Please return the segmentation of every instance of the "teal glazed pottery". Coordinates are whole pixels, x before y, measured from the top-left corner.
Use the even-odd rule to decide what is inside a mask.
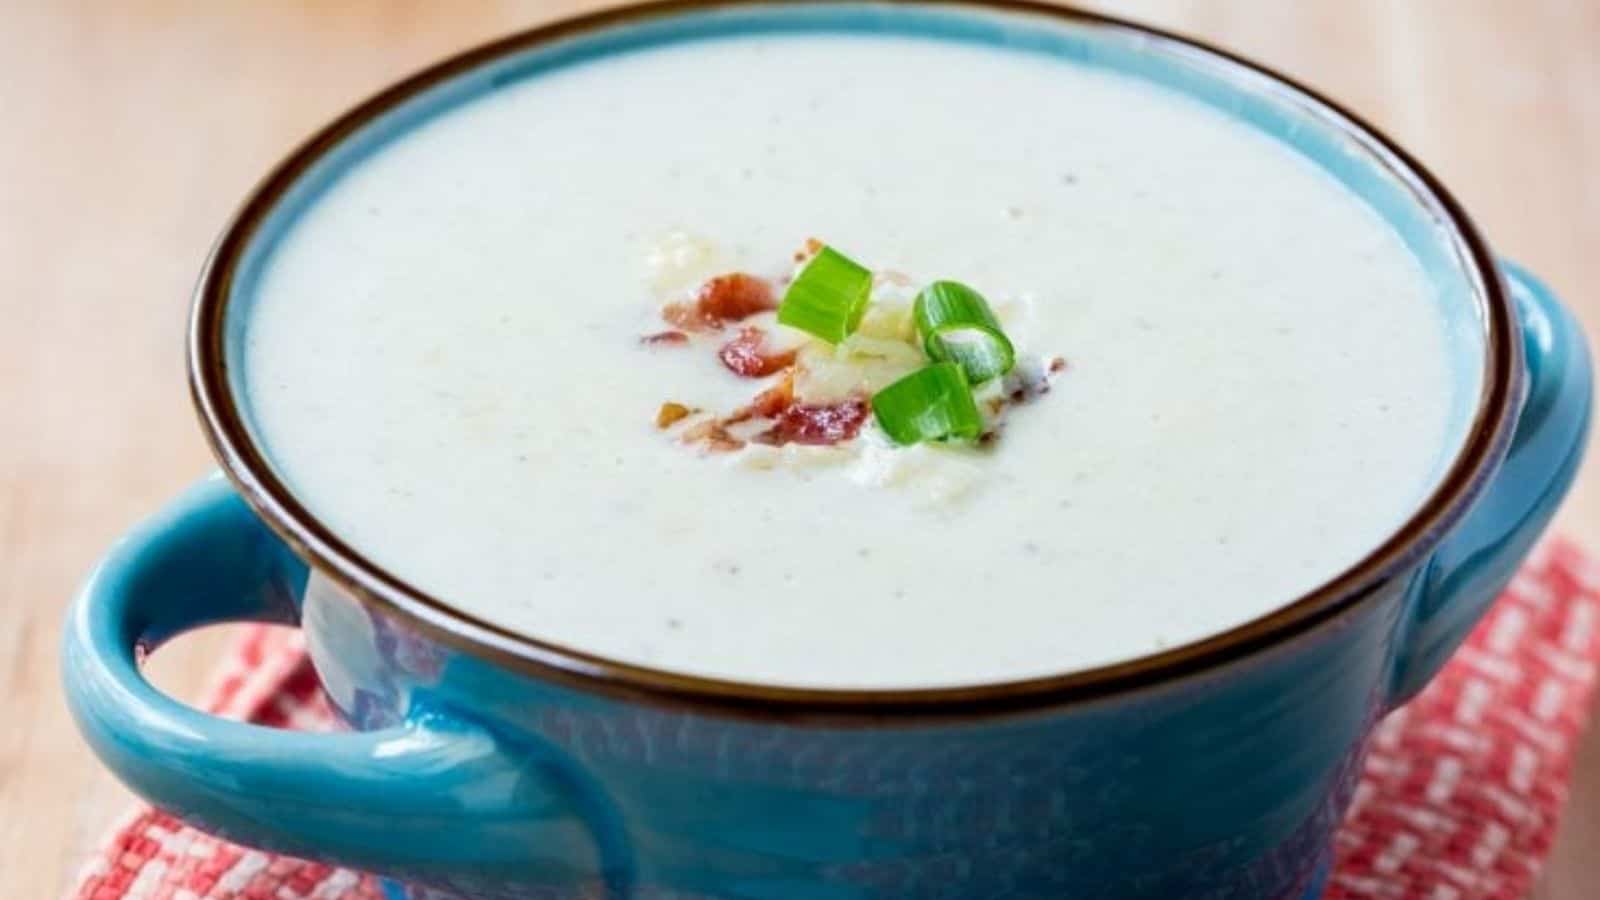
[[[1494,258],[1450,196],[1408,156],[1344,111],[1285,79],[1207,47],[1113,20],[1020,3],[675,3],[613,11],[528,32],[450,60],[378,95],[318,134],[267,178],[223,236],[199,285],[189,352],[196,405],[227,477],[203,481],[115,545],[85,584],[68,620],[62,666],[71,708],[92,749],[136,792],[198,827],[249,845],[380,873],[395,898],[798,898],[802,900],[1314,898],[1375,722],[1425,685],[1514,571],[1568,489],[1582,454],[1590,409],[1590,365],[1579,328],[1537,279]],[[1396,534],[1339,577],[1270,615],[1211,639],[1124,664],[1023,682],[948,689],[864,692],[791,689],[682,676],[597,658],[471,620],[371,564],[311,517],[272,472],[251,437],[230,360],[261,260],[317,194],[373,148],[442,110],[555,69],[667,43],[804,32],[880,33],[981,44],[1114,70],[1179,90],[1292,145],[1363,198],[1403,236],[1429,275],[1461,357],[1460,450],[1442,451],[1440,485]],[[220,720],[163,697],[139,676],[139,660],[171,636],[211,622],[276,622],[302,627],[327,692],[351,731],[300,735]]]

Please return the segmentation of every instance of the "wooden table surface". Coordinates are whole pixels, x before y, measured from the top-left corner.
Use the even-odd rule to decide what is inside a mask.
[[[211,466],[184,388],[180,345],[189,290],[207,247],[244,191],[293,143],[354,100],[447,52],[589,4],[576,0],[537,3],[289,2],[246,4],[137,0],[115,3],[0,0],[0,710],[0,896],[25,900],[58,896],[82,856],[128,799],[87,753],[70,724],[57,687],[57,640],[62,611],[77,581],[116,534]],[[1455,189],[1498,249],[1542,272],[1595,331],[1600,321],[1600,61],[1600,5],[1591,0],[1324,0],[1290,4],[1272,0],[1143,0],[1094,5],[1209,39],[1287,71],[1346,102],[1413,150]],[[1537,898],[1588,900],[1600,882],[1600,740],[1589,741],[1558,850]],[[215,656],[217,635],[182,638],[153,661],[156,681],[181,696],[192,696]],[[1600,465],[1591,465],[1561,516],[1564,529],[1600,548]]]

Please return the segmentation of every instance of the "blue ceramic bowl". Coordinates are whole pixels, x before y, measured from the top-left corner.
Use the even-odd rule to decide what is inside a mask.
[[[316,136],[263,183],[222,238],[198,291],[190,352],[196,403],[230,481],[207,480],[117,544],[88,581],[70,616],[62,662],[72,711],[93,749],[134,791],[202,828],[251,845],[382,873],[395,897],[926,898],[1298,898],[1315,896],[1373,724],[1426,683],[1512,573],[1570,485],[1582,451],[1590,407],[1589,359],[1575,324],[1537,280],[1494,259],[1451,198],[1403,152],[1338,108],[1280,77],[1211,49],[1124,23],[1026,5],[789,4],[744,7],[697,3],[621,10],[530,32],[451,60],[379,95]],[[259,262],[308,201],[371,148],[433,114],[514,81],[639,48],[760,32],[872,32],[993,45],[1119,71],[1188,93],[1294,146],[1364,199],[1401,233],[1433,280],[1461,362],[1460,452],[1443,449],[1442,483],[1397,533],[1347,572],[1279,611],[1226,634],[1126,664],[1017,683],[892,693],[798,690],[680,676],[585,655],[468,619],[371,564],[314,520],[269,470],[247,430],[227,361]],[[355,730],[337,735],[294,734],[219,720],[172,701],[140,679],[138,658],[175,633],[230,620],[299,624],[333,702]]]

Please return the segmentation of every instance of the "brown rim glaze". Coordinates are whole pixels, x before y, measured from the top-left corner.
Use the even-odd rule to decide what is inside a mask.
[[[1213,637],[1130,661],[1051,676],[967,686],[890,690],[850,690],[783,687],[694,676],[625,663],[518,634],[451,608],[366,559],[312,516],[275,475],[250,437],[229,386],[223,339],[226,308],[238,264],[257,229],[285,192],[322,155],[384,111],[436,84],[508,53],[611,26],[739,4],[725,0],[669,0],[611,9],[538,27],[462,53],[395,84],[352,109],[296,149],[257,186],[228,226],[205,265],[196,293],[189,337],[189,378],[194,401],[218,460],[246,500],[294,550],[359,600],[401,617],[443,642],[513,670],[580,689],[661,705],[743,716],[850,724],[943,720],[1020,712],[1093,699],[1169,682],[1234,661],[1329,622],[1361,604],[1384,579],[1418,558],[1429,542],[1460,518],[1507,447],[1521,369],[1520,341],[1512,340],[1514,320],[1491,254],[1461,207],[1433,176],[1398,146],[1347,110],[1289,78],[1199,41],[1102,15],[1022,0],[930,0],[916,5],[964,7],[1030,14],[1136,34],[1163,49],[1261,79],[1261,85],[1342,129],[1390,171],[1424,207],[1437,213],[1472,279],[1487,331],[1483,386],[1467,438],[1441,483],[1405,524],[1379,547],[1339,576],[1280,609]]]

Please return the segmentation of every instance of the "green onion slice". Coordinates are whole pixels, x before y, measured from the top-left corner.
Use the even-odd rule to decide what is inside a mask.
[[[926,352],[932,359],[960,363],[970,384],[977,385],[1009,372],[1015,366],[1015,351],[985,299],[971,287],[952,281],[937,281],[918,294],[913,309],[913,315]]]
[[[879,425],[895,443],[902,445],[949,438],[974,439],[980,435],[984,424],[961,365],[953,362],[940,362],[910,373],[876,393],[871,399],[871,406]]]
[[[872,283],[872,272],[825,245],[791,283],[778,309],[777,318],[780,323],[802,330],[831,343],[838,344],[856,330],[866,309]]]

